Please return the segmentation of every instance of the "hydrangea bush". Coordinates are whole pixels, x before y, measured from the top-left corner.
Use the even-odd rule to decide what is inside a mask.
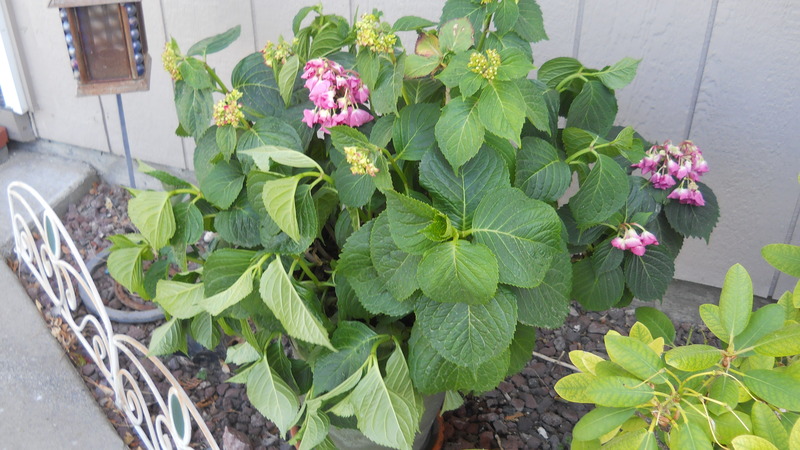
[[[128,210],[140,233],[115,236],[107,267],[118,282],[162,306],[170,320],[153,334],[152,353],[168,353],[185,347],[187,334],[210,349],[217,345],[222,334],[239,336],[244,342],[228,349],[228,360],[241,368],[233,381],[246,383],[249,399],[284,432],[298,424],[303,449],[325,443],[330,425],[357,428],[376,443],[408,449],[418,428],[423,394],[447,392],[448,406],[463,392],[485,392],[526,365],[535,341],[535,327],[560,327],[574,298],[591,311],[662,297],[673,275],[674,261],[686,236],[708,238],[719,214],[713,192],[697,179],[707,169],[698,149],[691,143],[650,147],[631,127],[614,126],[617,109],[615,94],[634,78],[639,61],[627,58],[601,69],[592,69],[571,58],[557,58],[541,64],[536,73],[530,44],[546,38],[540,9],[534,0],[502,1],[447,0],[438,22],[409,16],[387,24],[378,11],[358,17],[353,27],[344,17],[324,14],[320,6],[302,8],[292,23],[294,38],[266,44],[263,51],[246,56],[234,67],[230,88],[205,61],[206,54],[222,50],[239,35],[238,27],[200,42],[183,52],[174,40],[167,44],[162,61],[174,80],[179,135],[194,138],[196,185],[146,167],[168,187],[165,192],[135,191]],[[403,49],[397,33],[417,34],[413,48]]]

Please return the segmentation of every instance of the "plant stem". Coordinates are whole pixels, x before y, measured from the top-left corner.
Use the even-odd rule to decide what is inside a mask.
[[[556,86],[555,90],[559,92],[563,92],[563,90],[570,81],[577,78],[582,79],[584,82],[589,80],[584,76],[582,72],[582,67],[579,71],[566,77]]]
[[[320,287],[320,283],[319,279],[315,276],[306,263],[301,257],[297,257],[296,260],[304,273],[308,276],[315,285],[315,286]]]
[[[404,172],[402,170],[398,165],[396,161],[388,151],[388,150],[381,148],[380,150],[389,161],[392,167],[400,178],[404,186],[404,191],[407,195],[410,190],[408,182]]]
[[[228,94],[229,90],[218,76],[213,68],[212,68],[206,63],[204,63],[207,71],[212,78],[217,84],[220,88],[222,93],[224,94]]]
[[[480,39],[475,49],[479,52],[483,51],[483,48],[486,37],[488,35],[489,27],[493,14],[488,14],[484,20]]]
[[[601,146],[595,147],[591,144],[590,146],[579,151],[575,153],[568,157],[565,161],[568,164],[572,163],[575,159],[587,153],[593,153],[596,157],[596,153],[595,149],[600,147]]]

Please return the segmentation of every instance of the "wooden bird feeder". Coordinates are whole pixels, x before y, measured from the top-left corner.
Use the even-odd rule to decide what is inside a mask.
[[[51,0],[49,6],[59,8],[61,21],[65,37],[73,74],[78,82],[78,95],[103,95],[148,90],[151,64],[148,52],[141,1],[91,0]]]

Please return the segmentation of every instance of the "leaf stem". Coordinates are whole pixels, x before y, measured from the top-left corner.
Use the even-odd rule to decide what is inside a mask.
[[[320,283],[319,279],[315,276],[306,263],[301,257],[296,257],[295,259],[302,270],[309,278],[313,282],[315,286],[320,287]]]
[[[222,93],[224,94],[228,94],[229,92],[228,88],[227,88],[223,82],[218,76],[213,68],[212,68],[206,63],[204,63],[206,70],[212,78],[217,84],[220,88]]]
[[[569,82],[575,79],[580,79],[584,81],[589,81],[582,72],[583,66],[579,71],[566,77],[556,86],[555,90],[559,92],[563,92],[563,90]]]
[[[480,52],[483,51],[483,47],[485,42],[486,36],[488,35],[489,27],[493,16],[493,12],[492,14],[488,14],[484,20],[480,39],[475,49]]]
[[[404,186],[404,191],[407,195],[410,190],[409,184],[404,172],[402,170],[398,165],[396,161],[389,152],[389,151],[381,147],[380,150],[384,156],[388,159],[392,167],[400,178]]]

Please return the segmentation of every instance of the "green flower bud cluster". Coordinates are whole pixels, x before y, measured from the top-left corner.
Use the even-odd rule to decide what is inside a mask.
[[[234,89],[226,95],[224,99],[220,101],[214,106],[213,117],[216,125],[220,127],[227,125],[232,125],[236,126],[240,121],[246,118],[241,110],[242,104],[237,101],[243,96],[240,91]]]
[[[294,54],[292,47],[297,41],[295,37],[291,43],[284,40],[281,36],[277,45],[269,40],[261,52],[263,55],[265,63],[268,67],[273,67],[274,63],[284,64],[289,56]]]
[[[361,175],[368,174],[374,178],[379,170],[370,159],[365,152],[365,149],[361,149],[353,146],[344,148],[347,162],[351,165],[351,173],[354,175]]]
[[[182,57],[181,56],[177,44],[174,39],[166,42],[162,57],[162,63],[165,70],[169,73],[173,80],[181,80],[182,78],[178,67]]]
[[[475,52],[471,54],[468,67],[471,71],[480,75],[487,80],[491,81],[497,76],[497,70],[501,63],[501,59],[498,52],[493,49],[489,49],[483,54]]]
[[[357,33],[356,42],[359,46],[369,48],[374,52],[384,53],[388,53],[392,51],[397,41],[396,35],[385,29],[379,21],[378,17],[372,14],[364,14],[360,21],[356,22],[355,26]]]

